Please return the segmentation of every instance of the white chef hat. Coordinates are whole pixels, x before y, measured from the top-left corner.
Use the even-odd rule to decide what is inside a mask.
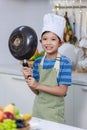
[[[79,46],[82,47],[87,48],[87,37],[86,39],[85,37],[81,39],[79,43]]]
[[[45,14],[43,20],[42,34],[46,31],[50,31],[54,33],[62,40],[63,40],[64,30],[66,22],[64,17],[51,13],[47,13],[49,14]]]

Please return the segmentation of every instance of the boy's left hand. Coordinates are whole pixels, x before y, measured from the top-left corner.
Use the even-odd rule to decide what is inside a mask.
[[[31,88],[36,89],[37,89],[37,88],[39,84],[33,77],[29,77],[26,82],[27,82],[27,83]]]

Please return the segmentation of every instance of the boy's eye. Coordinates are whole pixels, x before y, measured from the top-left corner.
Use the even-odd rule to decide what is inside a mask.
[[[57,39],[53,38],[52,38],[53,41]]]
[[[47,38],[43,38],[42,40],[47,40]]]

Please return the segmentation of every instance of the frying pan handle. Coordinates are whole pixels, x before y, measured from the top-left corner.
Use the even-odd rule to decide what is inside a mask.
[[[24,59],[22,64],[24,68],[25,67],[29,67],[28,63],[26,59]],[[31,77],[31,75],[28,75],[27,78]]]
[[[26,59],[24,59],[23,62],[22,66],[23,65],[25,67],[29,67],[28,63]]]

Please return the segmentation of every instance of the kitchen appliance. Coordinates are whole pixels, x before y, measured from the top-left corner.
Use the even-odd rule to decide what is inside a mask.
[[[20,26],[18,27],[14,30],[13,31],[10,36],[9,39],[8,43],[9,49],[14,58],[19,59],[17,60],[22,60],[23,62],[24,67],[25,65],[28,66],[27,61],[28,59],[32,57],[35,52],[37,48],[38,40],[37,35],[34,29],[28,26]]]

